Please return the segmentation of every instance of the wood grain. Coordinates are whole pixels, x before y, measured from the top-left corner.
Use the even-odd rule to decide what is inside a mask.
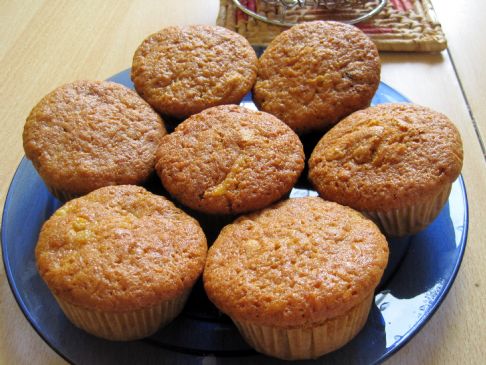
[[[13,174],[23,154],[21,135],[24,121],[34,104],[45,94],[60,84],[77,79],[104,79],[130,66],[134,50],[147,35],[168,24],[201,23],[214,23],[218,9],[218,0],[152,1],[148,0],[64,1],[0,1],[0,123],[1,143],[0,186],[2,207]],[[486,133],[486,75],[481,61],[486,55],[486,43],[482,39],[484,33],[472,28],[472,24],[478,24],[485,29],[479,18],[486,8],[482,1],[467,7],[458,2],[435,2],[439,20],[443,23],[452,56],[465,92],[462,92],[448,53],[432,54],[382,54],[383,67],[382,79],[415,102],[432,107],[447,114],[458,126],[465,143],[465,160],[463,172],[469,198],[470,217],[469,236],[465,258],[455,284],[441,307],[424,329],[407,345],[389,360],[389,364],[480,364],[486,358],[484,322],[482,316],[486,309],[485,274],[486,246],[481,243],[486,234],[485,216],[486,196],[486,166],[471,116],[475,118],[481,134]],[[0,278],[0,334],[0,364],[65,364],[64,360],[48,347],[27,322],[14,300],[2,268]]]
[[[442,19],[443,29],[447,32],[450,43],[449,50],[464,91],[483,142],[486,142],[486,109],[484,105],[486,100],[486,90],[484,81],[486,80],[486,69],[483,62],[486,58],[486,50],[484,36],[486,32],[486,23],[483,18],[486,13],[486,2],[482,1],[465,2],[457,1],[448,2],[440,1],[436,1],[438,10],[438,15]]]

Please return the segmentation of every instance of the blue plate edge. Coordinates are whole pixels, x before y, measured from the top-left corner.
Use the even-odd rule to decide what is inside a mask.
[[[11,203],[12,197],[12,183],[16,178],[19,173],[20,168],[29,161],[24,155],[20,161],[11,180],[7,194],[2,212],[2,223],[0,229],[0,243],[2,247],[2,259],[8,283],[14,298],[28,322],[35,331],[49,347],[69,364],[73,364],[70,360],[53,345],[48,337],[44,335],[28,311],[26,305],[22,300],[19,292],[16,286],[13,285],[12,270],[10,264],[5,259],[7,251],[6,245],[2,244],[5,240],[4,233],[5,235],[4,223],[4,219],[7,211]]]
[[[468,232],[469,228],[469,208],[466,188],[462,174],[460,174],[457,180],[458,180],[463,191],[464,215],[465,228],[462,232],[460,240],[460,249],[458,257],[459,257],[453,269],[452,274],[449,278],[438,296],[428,311],[424,313],[421,319],[407,332],[403,336],[389,351],[376,360],[373,364],[378,364],[382,363],[400,350],[414,338],[430,320],[432,318],[447,296],[457,276],[463,260],[467,243]]]

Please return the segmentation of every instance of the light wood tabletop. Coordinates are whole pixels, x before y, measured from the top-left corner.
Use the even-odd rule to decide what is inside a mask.
[[[462,172],[467,190],[470,217],[468,239],[465,256],[453,287],[436,313],[420,332],[402,349],[386,362],[393,364],[478,364],[486,362],[486,328],[484,317],[486,310],[486,246],[483,241],[486,236],[486,169],[484,143],[486,136],[486,70],[483,65],[486,58],[485,25],[482,18],[486,11],[486,1],[467,2],[434,0],[434,6],[449,43],[449,50],[433,54],[403,53],[382,53],[382,80],[414,102],[431,107],[449,116],[459,128],[464,142],[465,159]],[[218,0],[184,0],[62,1],[32,0],[16,1],[0,0],[0,124],[1,152],[0,177],[1,201],[2,207],[15,170],[24,154],[22,146],[22,132],[25,119],[33,106],[47,93],[61,84],[78,79],[104,79],[130,67],[134,50],[147,35],[171,24],[214,23],[218,10]],[[45,343],[26,320],[12,295],[3,269],[0,269],[0,364],[65,364],[64,360]]]

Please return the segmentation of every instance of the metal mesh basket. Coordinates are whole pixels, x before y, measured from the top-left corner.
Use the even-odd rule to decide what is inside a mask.
[[[335,20],[351,24],[355,24],[367,20],[380,12],[386,4],[386,0],[377,0],[373,1],[365,0],[259,0],[233,0],[233,3],[243,12],[261,21],[272,24],[282,26],[291,26],[309,20],[310,16],[314,12],[325,13],[327,20]],[[257,6],[259,2],[261,6]],[[272,9],[272,11],[267,10]]]

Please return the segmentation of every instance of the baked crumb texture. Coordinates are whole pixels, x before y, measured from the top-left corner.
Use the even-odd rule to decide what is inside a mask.
[[[165,28],[145,39],[135,52],[132,68],[132,79],[138,93],[160,113],[179,118],[183,118],[213,106],[224,104],[238,104],[251,89],[256,79],[257,57],[249,42],[242,36],[223,27],[206,25],[191,25],[189,26],[173,26]]]
[[[163,197],[152,194],[140,187],[124,185],[101,188],[81,198],[72,200],[59,209],[43,225],[36,248],[36,257],[39,273],[55,296],[68,303],[83,309],[112,313],[136,312],[153,307],[181,296],[187,297],[187,293],[203,270],[207,248],[206,239],[198,223]]]
[[[462,168],[463,156],[462,142],[458,130],[447,117],[426,107],[410,104],[381,104],[352,114],[329,131],[318,143],[309,160],[309,178],[323,198],[347,205],[359,210],[381,211],[401,208],[423,202],[436,195],[457,178]]]
[[[210,300],[222,311],[227,314],[236,322],[282,329],[304,329],[322,325],[327,321],[344,315],[359,305],[372,294],[382,275],[388,261],[388,246],[386,240],[374,223],[352,209],[315,197],[289,199],[256,213],[241,217],[232,224],[225,227],[209,251],[203,276],[205,289]]]
[[[363,32],[354,26],[330,21],[315,21],[299,24],[280,34],[271,42],[259,60],[257,81],[253,89],[253,99],[258,108],[280,118],[299,134],[317,130],[323,130],[354,111],[369,106],[380,80],[380,59],[375,45]]]
[[[203,212],[224,214],[245,212],[262,208],[279,199],[291,190],[304,167],[304,156],[303,147],[298,137],[289,127],[272,115],[233,105],[210,108],[185,120],[171,134],[164,137],[157,152],[156,170],[160,177],[164,186],[169,192],[186,206]]]
[[[320,141],[313,152],[309,161],[309,178],[322,197],[357,209],[377,223],[387,236],[404,236],[414,234],[424,229],[437,217],[448,199],[453,182],[460,173],[463,161],[463,153],[461,137],[457,129],[447,117],[428,108],[411,104],[382,104],[352,114],[329,131]]]
[[[154,171],[155,153],[161,138],[166,132],[163,122],[156,112],[141,98],[133,91],[121,85],[105,81],[77,81],[60,87],[47,95],[33,108],[24,126],[23,141],[25,152],[48,187],[54,191],[58,190],[73,195],[82,195],[103,186],[122,184],[140,184]]]

